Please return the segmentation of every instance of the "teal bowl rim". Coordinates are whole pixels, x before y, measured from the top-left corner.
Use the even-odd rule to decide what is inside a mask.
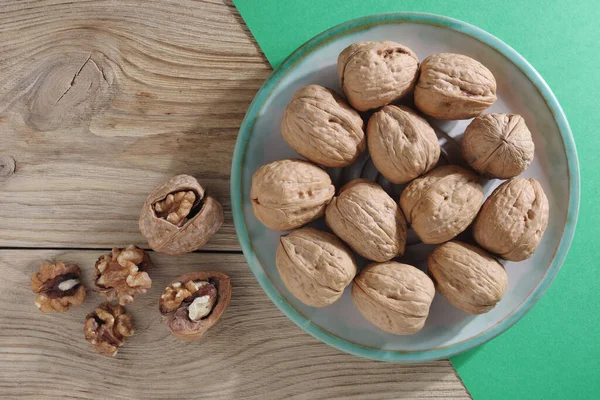
[[[302,329],[316,338],[337,349],[357,356],[375,360],[399,362],[419,362],[447,358],[474,348],[492,339],[514,325],[541,297],[557,274],[565,258],[574,234],[579,207],[580,183],[578,161],[574,140],[566,118],[562,109],[554,95],[544,80],[528,61],[516,51],[496,37],[477,27],[458,20],[433,14],[405,12],[374,15],[345,22],[323,32],[307,42],[291,54],[268,78],[259,90],[249,108],[240,128],[233,155],[230,187],[234,222],[237,235],[247,262],[263,289],[274,304],[290,319]],[[519,68],[535,86],[549,107],[559,128],[567,155],[569,182],[569,206],[567,220],[560,243],[549,268],[539,284],[530,294],[511,314],[488,330],[466,340],[452,345],[428,350],[410,351],[386,350],[367,347],[348,341],[325,331],[303,315],[283,298],[266,275],[249,240],[247,229],[243,215],[241,178],[247,144],[259,111],[267,98],[287,73],[292,68],[308,54],[332,40],[353,32],[367,29],[375,25],[399,23],[404,22],[417,23],[433,25],[459,32],[476,39],[496,50]]]

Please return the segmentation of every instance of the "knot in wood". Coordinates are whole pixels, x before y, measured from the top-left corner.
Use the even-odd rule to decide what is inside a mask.
[[[7,180],[10,176],[14,174],[16,167],[15,159],[7,155],[0,154],[0,182]]]

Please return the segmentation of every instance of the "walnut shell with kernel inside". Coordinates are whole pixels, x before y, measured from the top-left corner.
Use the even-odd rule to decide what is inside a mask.
[[[343,50],[338,57],[337,68],[340,87],[351,105],[360,112],[386,105],[396,101],[408,94],[413,88],[418,77],[419,61],[415,53],[404,45],[390,41],[365,41],[352,44]]]
[[[449,53],[441,53],[429,56],[422,62],[420,75],[415,90],[414,96],[415,104],[420,111],[435,118],[445,120],[474,118],[496,101],[496,81],[492,73],[481,63],[465,55]]]
[[[548,224],[549,216],[549,202],[539,182],[532,178],[514,178],[505,182],[495,189],[485,202],[473,226],[473,234],[477,243],[490,252],[510,261],[522,261],[532,256],[540,242]]]
[[[339,299],[356,274],[357,267],[352,252],[335,235],[308,227],[304,227],[281,237],[276,253],[276,265],[283,283],[292,294],[303,303],[315,307],[324,307]]]
[[[438,244],[452,239],[465,230],[476,217],[483,200],[483,190],[479,182],[479,177],[474,173],[462,167],[454,165],[446,165],[435,169],[423,176],[414,180],[406,187],[401,196],[400,204],[407,220],[421,241],[427,244]]]
[[[219,229],[223,223],[224,217],[221,203],[215,198],[205,194],[205,190],[194,177],[187,175],[178,175],[159,186],[150,193],[141,211],[139,219],[139,227],[141,232],[146,238],[151,248],[155,251],[171,255],[178,255],[194,251],[205,245],[208,241]]]
[[[366,148],[366,140],[363,130],[363,121],[360,115],[353,109],[335,92],[327,88],[317,85],[310,85],[297,90],[284,112],[281,125],[281,132],[284,139],[297,153],[315,163],[329,167],[343,167],[352,164]]]
[[[196,340],[201,338],[207,330],[219,320],[231,300],[231,284],[229,276],[217,271],[202,271],[198,272],[185,274],[172,281],[164,291],[159,300],[159,310],[168,328],[175,337],[186,340]]]

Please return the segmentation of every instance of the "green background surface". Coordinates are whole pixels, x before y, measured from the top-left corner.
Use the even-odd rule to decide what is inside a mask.
[[[288,55],[305,42],[326,29],[348,20],[372,14],[402,11],[416,11],[438,14],[462,20],[477,26],[498,37],[523,55],[546,80],[561,104],[569,121],[577,146],[581,171],[581,195],[579,219],[573,243],[564,265],[550,288],[534,308],[517,324],[499,337],[476,349],[451,359],[474,399],[600,399],[600,257],[598,253],[600,225],[600,182],[598,178],[600,142],[600,112],[598,108],[600,92],[600,0],[548,1],[529,0],[448,1],[424,0],[398,1],[311,0],[299,1],[267,0],[233,0],[272,66],[277,67]]]

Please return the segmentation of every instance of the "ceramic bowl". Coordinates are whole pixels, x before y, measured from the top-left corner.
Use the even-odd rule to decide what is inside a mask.
[[[576,152],[571,132],[560,105],[543,79],[525,59],[503,42],[482,30],[459,21],[435,15],[411,13],[397,13],[371,16],[343,23],[317,36],[298,49],[267,79],[253,101],[241,126],[234,153],[231,180],[231,198],[236,231],[245,256],[258,281],[272,301],[293,321],[304,330],[324,342],[345,352],[376,360],[415,362],[449,357],[484,343],[503,332],[519,320],[535,303],[548,287],[560,268],[572,238],[578,210],[579,192],[579,176]],[[533,257],[520,263],[504,262],[509,278],[509,286],[502,301],[488,314],[471,316],[453,307],[437,293],[423,331],[410,336],[397,336],[383,332],[365,320],[354,306],[348,287],[340,300],[324,308],[312,308],[301,303],[290,294],[282,283],[275,265],[275,252],[281,232],[266,229],[253,215],[249,194],[252,174],[262,165],[280,159],[297,156],[281,137],[280,126],[283,111],[295,91],[308,84],[319,84],[339,91],[336,69],[337,55],[351,43],[367,40],[390,40],[402,43],[414,50],[421,61],[432,53],[449,52],[466,54],[485,64],[497,78],[499,100],[485,112],[517,113],[523,116],[532,133],[535,144],[535,160],[522,176],[535,178],[540,181],[549,199],[550,209],[549,225],[541,243]],[[381,178],[366,154],[352,168],[328,170],[337,185],[359,176],[379,181],[396,200],[402,189]],[[440,135],[445,160],[453,163],[458,143],[469,121],[445,122],[432,120]],[[432,247],[417,243],[413,236],[403,260],[426,270],[426,256]],[[501,181],[485,181],[484,188],[487,196]],[[323,221],[317,221],[314,225],[324,227]]]

